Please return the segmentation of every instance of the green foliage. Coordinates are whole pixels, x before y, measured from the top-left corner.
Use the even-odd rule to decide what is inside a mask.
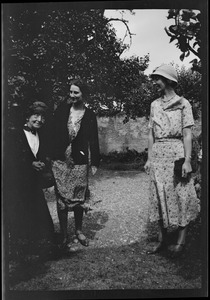
[[[106,155],[104,154],[101,155],[101,160],[102,164],[105,163],[109,164],[118,163],[136,163],[140,165],[144,165],[146,163],[147,157],[147,149],[145,149],[145,151],[139,153],[134,149],[132,149],[126,148],[126,151],[119,152],[117,151],[113,151]]]
[[[56,9],[50,8],[43,10],[41,5],[30,9],[23,5],[16,10],[10,11],[6,17],[5,27],[9,28],[6,37],[8,91],[7,104],[8,102],[9,127],[14,127],[18,122],[22,122],[24,110],[34,100],[44,101],[53,113],[56,106],[68,96],[69,88],[69,80],[74,77],[82,77],[87,81],[90,87],[91,94],[86,103],[94,109],[98,116],[113,116],[121,112],[125,113],[124,123],[137,117],[149,116],[151,102],[158,97],[154,86],[149,77],[144,74],[149,64],[149,53],[143,57],[134,56],[122,60],[121,55],[128,46],[116,37],[115,30],[103,13],[101,9],[78,10],[74,9]],[[193,74],[183,69],[180,73],[180,84],[177,91],[191,101],[195,118],[200,110],[201,100],[201,83],[199,83],[199,76],[197,72]]]
[[[200,11],[196,11],[191,9],[170,9],[168,12],[168,19],[174,19],[175,24],[165,28],[166,33],[170,36],[170,42],[177,40],[176,45],[182,53],[180,56],[180,60],[183,61],[185,57],[189,56],[191,52],[199,58],[191,61],[192,65],[192,69],[196,71],[201,72],[201,49],[200,51],[201,43],[201,15]]]
[[[186,69],[184,66],[180,69],[178,67],[176,68],[178,75],[178,81],[179,83],[176,90],[178,94],[183,96],[189,101],[192,106],[193,114],[194,118],[197,119],[201,117],[202,101],[202,77],[200,73],[189,69]]]
[[[109,20],[103,14],[102,10],[96,10],[92,9],[88,10],[67,10],[61,9],[57,10],[49,9],[44,11],[41,9],[24,9],[24,5],[22,10],[14,11],[7,16],[8,34],[7,40],[8,50],[8,75],[9,95],[8,104],[9,108],[16,106],[24,110],[27,105],[36,99],[43,101],[48,104],[53,111],[56,106],[68,96],[69,85],[69,80],[74,77],[80,77],[85,79],[89,84],[92,95],[88,100],[88,105],[94,109],[100,115],[113,115],[124,109],[125,104],[134,89],[140,84],[144,77],[141,73],[147,68],[149,60],[148,55],[143,58],[134,57],[129,59],[121,59],[120,55],[129,46],[122,43],[122,41],[117,39],[114,28],[110,25]]]
[[[148,76],[143,75],[141,80],[132,91],[131,95],[127,95],[127,100],[124,106],[124,111],[126,112],[126,116],[124,122],[128,122],[129,118],[136,119],[136,117],[140,117],[144,116],[148,118],[150,113],[150,108],[151,102],[160,97],[159,93],[157,92],[156,87]],[[180,67],[176,65],[175,67],[178,74],[178,84],[176,88],[176,93],[181,96],[185,97],[189,101],[192,106],[193,114],[195,121],[201,117],[202,101],[202,77],[200,73],[196,71],[192,71],[191,69],[186,69],[186,67]]]

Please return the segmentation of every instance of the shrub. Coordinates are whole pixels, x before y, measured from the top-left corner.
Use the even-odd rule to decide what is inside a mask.
[[[101,155],[101,163],[103,166],[108,164],[110,169],[110,164],[112,169],[122,169],[120,170],[127,169],[139,169],[143,170],[143,167],[146,162],[147,158],[147,149],[144,150],[146,151],[140,152],[140,153],[133,149],[126,148],[126,151],[119,152],[117,151],[113,151],[106,155],[104,154]]]

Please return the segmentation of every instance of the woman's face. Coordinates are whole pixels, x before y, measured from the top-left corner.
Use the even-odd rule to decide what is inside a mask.
[[[79,87],[75,85],[71,85],[70,88],[70,98],[72,103],[75,104],[79,104],[83,102],[83,100],[82,93]]]
[[[158,93],[159,92],[161,92],[165,91],[166,87],[167,87],[167,83],[162,76],[155,75],[153,78],[153,81],[157,88]]]
[[[45,119],[43,115],[39,114],[34,114],[30,116],[27,121],[27,124],[29,128],[37,130],[37,129],[41,128],[44,123],[45,123]]]

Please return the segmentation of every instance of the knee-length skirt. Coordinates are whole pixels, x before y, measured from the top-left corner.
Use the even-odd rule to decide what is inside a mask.
[[[88,165],[81,165],[67,166],[66,162],[57,160],[52,163],[52,168],[54,175],[56,183],[55,187],[55,191],[57,200],[57,206],[58,210],[68,209],[68,211],[72,211],[76,205],[81,205],[85,210],[89,210],[88,197]]]

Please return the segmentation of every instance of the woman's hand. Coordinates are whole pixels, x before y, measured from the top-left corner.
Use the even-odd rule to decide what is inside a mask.
[[[186,178],[188,175],[188,174],[192,172],[192,169],[191,164],[189,160],[185,160],[185,161],[182,167],[182,177]]]
[[[144,166],[145,172],[149,175],[150,170],[151,166],[151,161],[149,160],[147,160],[146,164]]]
[[[95,175],[95,173],[96,173],[98,168],[95,166],[91,166],[91,170],[93,175]]]
[[[33,162],[32,163],[32,167],[37,171],[41,171],[45,168],[45,164],[43,162],[39,161],[35,161]]]

